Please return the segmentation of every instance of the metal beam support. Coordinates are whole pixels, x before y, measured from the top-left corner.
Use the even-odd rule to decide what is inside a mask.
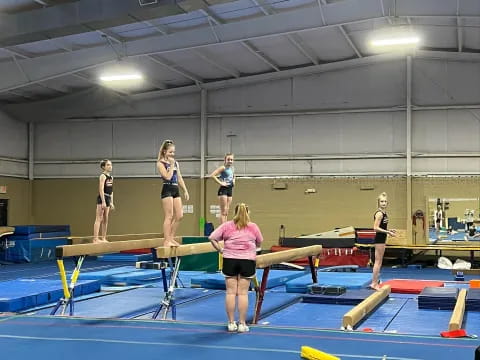
[[[206,156],[207,142],[207,137],[208,119],[207,115],[208,111],[208,94],[206,89],[201,89],[201,95],[200,118],[200,219],[206,219],[207,210],[206,207],[206,194],[207,166]],[[203,229],[199,228],[199,235],[204,235]]]
[[[35,140],[34,133],[35,129],[34,127],[34,123],[30,121],[28,124],[28,176],[29,180],[34,180],[34,138]]]
[[[413,239],[413,225],[411,219],[413,213],[412,204],[412,58],[410,55],[406,57],[406,176],[407,174],[406,183],[407,187],[406,218],[407,240],[409,236]]]
[[[340,31],[350,46],[359,58],[363,57],[363,56],[360,52],[357,47],[354,43],[350,36],[349,36],[341,24],[338,27]]]
[[[461,27],[461,19],[459,16],[460,0],[457,0],[456,22],[457,38],[458,52],[462,52],[463,44],[463,31]]]
[[[210,64],[219,69],[232,76],[236,78],[240,78],[240,73],[237,71],[228,67],[227,65],[221,64],[218,60],[214,60],[203,52],[199,50],[193,50],[194,53],[199,57]]]

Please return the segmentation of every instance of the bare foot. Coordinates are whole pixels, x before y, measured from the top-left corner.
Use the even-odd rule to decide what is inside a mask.
[[[369,288],[374,290],[376,291],[380,291],[381,289],[381,287],[377,284],[371,284],[369,287]]]
[[[174,240],[167,241],[169,240],[165,240],[163,245],[165,246],[163,247],[177,247],[181,245],[176,241]]]

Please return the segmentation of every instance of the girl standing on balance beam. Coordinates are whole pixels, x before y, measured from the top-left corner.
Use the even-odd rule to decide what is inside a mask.
[[[175,152],[175,143],[171,140],[165,140],[160,148],[157,160],[157,168],[163,180],[163,184],[161,196],[164,213],[164,220],[163,229],[165,241],[163,246],[179,246],[180,244],[174,239],[176,231],[183,216],[182,202],[179,190],[179,186],[182,188],[185,200],[189,201],[189,194],[181,174],[178,162],[174,160]]]
[[[248,332],[249,328],[246,324],[246,316],[248,308],[248,291],[251,280],[256,274],[256,248],[260,245],[263,240],[260,230],[256,224],[250,221],[248,206],[242,203],[235,206],[235,214],[233,220],[224,223],[213,232],[209,237],[214,248],[221,253],[223,253],[223,263],[222,272],[225,277],[226,287],[226,299],[225,303],[228,320],[227,328],[229,332]],[[238,300],[239,324],[235,323],[235,308],[237,296]],[[223,250],[220,245],[218,241],[224,241],[224,245]]]
[[[218,196],[221,213],[220,222],[222,224],[228,221],[228,216],[229,210],[232,200],[233,192],[233,188],[235,184],[235,178],[233,165],[234,157],[233,153],[227,153],[224,158],[224,164],[216,169],[210,176],[220,185],[218,192]]]
[[[387,194],[384,192],[378,196],[377,201],[378,208],[374,215],[374,223],[373,227],[376,233],[374,242],[375,250],[375,260],[373,269],[372,280],[370,287],[376,290],[380,290],[379,282],[379,278],[380,270],[382,265],[387,235],[394,237],[396,236],[396,231],[392,229],[393,230],[387,230],[388,222],[388,217],[386,212],[387,204],[388,206]]]
[[[96,217],[94,225],[93,243],[107,242],[107,232],[109,212],[115,209],[113,201],[113,177],[111,176],[112,166],[112,161],[105,159],[100,162],[100,166],[103,171],[99,178],[99,184],[96,211]],[[98,237],[101,229],[101,239]]]

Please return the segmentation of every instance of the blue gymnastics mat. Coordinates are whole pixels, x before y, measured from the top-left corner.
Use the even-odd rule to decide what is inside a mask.
[[[81,272],[79,278],[82,280],[99,280],[102,285],[139,285],[159,281],[162,279],[162,274],[161,270],[149,269],[138,269],[133,266],[125,266],[98,271],[86,272]],[[168,277],[170,273],[170,269],[166,269],[166,274]]]
[[[130,290],[111,293],[104,296],[100,296],[83,300],[78,300],[75,304],[75,316],[91,318],[122,318],[124,319],[136,317],[150,313],[146,318],[151,318],[151,314],[155,311],[163,299],[165,294],[161,288],[138,288]],[[220,291],[214,290],[196,289],[184,288],[180,288],[175,290],[175,300],[177,305],[194,300],[214,295]],[[46,315],[50,314],[51,308],[47,309],[43,309],[35,313],[37,315]]]
[[[453,310],[456,304],[456,301],[459,289],[452,287],[425,287],[422,291],[418,296],[418,309],[423,309]]]
[[[200,287],[210,289],[225,289],[225,280],[224,276],[220,273],[204,273],[204,274],[197,276],[191,278],[191,287]],[[276,270],[270,270],[267,284],[267,288],[271,288],[285,284],[288,281],[302,276],[306,273],[302,271]],[[261,281],[263,274],[263,269],[258,269],[256,273],[259,281]],[[312,275],[307,275],[310,276],[310,280]]]
[[[225,303],[225,292],[222,291],[212,296],[203,298],[198,301],[192,302],[187,302],[177,307],[177,320],[184,321],[218,322],[222,323],[226,322]],[[274,293],[268,292],[265,295],[260,316],[262,318],[272,313],[280,310],[301,300],[299,294]],[[256,299],[256,295],[254,291],[250,291],[248,295],[249,299],[249,303],[247,315],[247,322],[251,322],[253,318]]]
[[[130,262],[145,261],[149,261],[153,259],[153,255],[151,253],[147,254],[139,254],[119,253],[115,253],[111,254],[107,254],[99,256],[97,256],[97,260],[102,261],[109,262],[107,261],[120,262]]]
[[[16,225],[14,235],[27,235],[37,233],[41,233],[62,232],[66,232],[70,234],[70,225]]]
[[[60,280],[28,279],[9,280],[0,283],[0,312],[14,312],[22,310],[57,301],[63,296],[63,292],[62,285]],[[75,289],[75,295],[78,296],[84,295],[99,291],[101,286],[99,281],[91,280],[89,281],[79,281]]]
[[[359,289],[367,286],[371,281],[371,273],[343,272],[318,272],[318,285],[323,286],[342,286],[348,289]],[[310,274],[291,280],[286,283],[286,291],[290,293],[307,293],[308,289],[308,286],[312,284],[312,279]]]
[[[43,239],[48,238],[64,238],[70,236],[70,232],[48,232],[46,233],[32,233],[28,234],[12,235],[8,236],[8,240],[12,241],[19,240]]]
[[[302,297],[302,302],[306,303],[321,304],[327,304],[350,305],[357,305],[373,293],[376,291],[369,289],[349,289],[347,292],[340,295],[307,294]]]

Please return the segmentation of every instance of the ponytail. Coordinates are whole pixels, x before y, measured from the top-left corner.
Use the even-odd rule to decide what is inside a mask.
[[[236,205],[235,210],[235,214],[233,220],[234,224],[235,224],[237,229],[240,230],[246,227],[250,221],[249,214],[248,206],[244,203],[240,203]]]

